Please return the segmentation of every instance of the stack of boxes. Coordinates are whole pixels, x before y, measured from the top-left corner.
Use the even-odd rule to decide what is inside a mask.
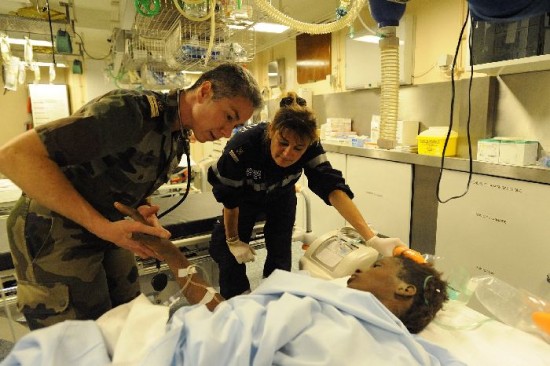
[[[417,143],[416,139],[418,135],[419,127],[420,123],[417,121],[407,121],[397,120],[396,137],[397,145],[395,149],[399,151],[417,153]],[[370,140],[372,145],[376,145],[377,141],[380,136],[380,115],[373,115],[371,121],[371,133]]]
[[[352,130],[352,120],[349,118],[328,118],[325,124],[321,125],[321,129],[320,134],[321,140],[324,140],[328,142],[341,144],[346,145],[352,145],[352,140],[357,137],[357,133]]]
[[[538,142],[520,139],[496,137],[496,138],[484,139],[478,140],[478,145],[477,160],[485,162],[494,163],[523,166],[535,164],[538,156]]]

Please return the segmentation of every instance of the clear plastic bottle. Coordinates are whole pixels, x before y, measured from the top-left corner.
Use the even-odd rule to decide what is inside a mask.
[[[534,295],[523,289],[518,289],[499,279],[493,276],[475,277],[476,285],[475,294],[480,303],[498,319],[504,323],[521,330],[541,336],[545,341],[550,342],[550,333],[547,333],[543,324],[539,322],[537,324],[538,319],[545,318],[544,314],[550,314],[550,304],[542,299]]]

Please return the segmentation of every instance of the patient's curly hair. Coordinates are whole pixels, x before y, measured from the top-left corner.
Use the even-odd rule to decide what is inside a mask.
[[[429,263],[420,264],[406,257],[400,256],[402,263],[403,269],[398,275],[399,278],[407,283],[415,286],[417,291],[414,297],[413,303],[406,313],[399,317],[410,332],[414,334],[418,333],[424,329],[434,318],[437,312],[442,308],[444,303],[448,300],[447,291],[447,282],[441,279],[441,274]]]

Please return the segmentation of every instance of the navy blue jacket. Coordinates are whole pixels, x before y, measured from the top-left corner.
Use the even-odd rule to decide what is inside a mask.
[[[264,122],[245,128],[234,135],[228,142],[221,157],[208,170],[208,180],[213,187],[213,193],[217,200],[228,208],[240,207],[242,202],[257,203],[264,203],[285,195],[294,190],[294,186],[304,171],[308,180],[308,187],[329,205],[328,195],[334,190],[338,189],[343,191],[352,199],[353,194],[339,170],[334,169],[331,165],[320,142],[316,142],[309,146],[301,158],[294,164],[286,168],[278,167],[271,157],[270,148],[270,141],[266,136],[268,124]]]

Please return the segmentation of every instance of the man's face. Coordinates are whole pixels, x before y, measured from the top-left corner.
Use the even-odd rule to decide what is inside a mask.
[[[197,141],[202,142],[218,140],[223,137],[230,137],[232,132],[235,127],[243,125],[252,115],[254,111],[252,103],[247,99],[243,97],[224,98],[215,100],[210,96],[202,100],[193,106],[192,111],[193,124],[192,127],[193,133]]]

